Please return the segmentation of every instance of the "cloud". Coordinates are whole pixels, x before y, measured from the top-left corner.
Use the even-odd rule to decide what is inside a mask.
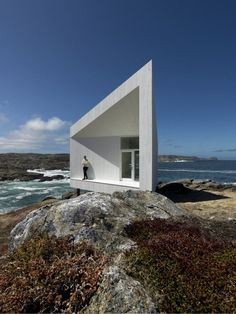
[[[64,146],[68,144],[69,133],[68,129],[65,135],[65,129],[69,127],[69,122],[64,121],[57,117],[53,117],[44,122],[40,117],[36,117],[31,119],[27,121],[17,129],[9,132],[6,137],[0,137],[0,149],[3,151],[7,151],[11,150],[18,151],[33,150],[49,152],[53,148],[54,152],[58,147],[58,151],[62,149],[62,145]]]
[[[55,138],[55,143],[64,145],[68,144],[68,136],[62,136]]]
[[[47,121],[43,121],[41,118],[37,117],[26,122],[24,126],[22,127],[26,129],[26,130],[39,131],[54,131],[58,130],[62,128],[66,125],[66,122],[56,117],[54,117],[50,119]]]
[[[216,152],[236,152],[236,148],[232,148],[234,149],[220,149],[213,151]]]
[[[6,117],[7,116],[1,113],[0,114],[0,123],[5,123],[9,121],[10,120]]]

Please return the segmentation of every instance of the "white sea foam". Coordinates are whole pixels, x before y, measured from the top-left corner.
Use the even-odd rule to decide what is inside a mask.
[[[70,179],[69,178],[65,178],[60,180],[56,179],[51,181],[46,181],[41,183],[48,185],[54,185],[58,183],[59,184],[63,184],[67,183],[66,184],[70,182]]]
[[[7,195],[9,196],[2,196],[1,195],[0,200],[4,201],[9,200],[14,196],[10,195],[11,196]]]
[[[16,186],[15,189],[17,190],[30,191],[34,191],[41,190],[41,188],[28,187],[20,186]]]
[[[34,173],[43,174],[45,176],[51,177],[57,175],[63,175],[63,176],[68,178],[70,176],[70,172],[69,170],[65,170],[57,169],[53,170],[37,169],[29,169],[26,171],[30,173]]]
[[[224,185],[231,185],[236,186],[236,182],[223,182]]]
[[[69,185],[69,177],[59,180],[47,181],[43,182],[35,181],[30,181],[26,182],[20,181],[16,182],[12,181],[2,182],[0,184],[0,214],[13,211],[17,209],[31,204],[40,201],[45,197],[50,195],[56,197],[60,197],[64,193],[70,191],[71,189]],[[62,171],[68,175],[69,171]],[[54,171],[53,171],[53,175],[59,174]]]
[[[31,196],[32,194],[33,193],[27,192],[20,195],[18,195],[14,198],[16,198],[16,200],[21,200],[28,196]]]
[[[176,160],[173,162],[178,162],[176,163],[183,162],[192,162],[194,161],[186,160]]]
[[[10,206],[12,207],[4,208],[5,209],[0,208],[0,215],[3,215],[10,212],[11,212],[15,211],[19,208],[15,206]]]

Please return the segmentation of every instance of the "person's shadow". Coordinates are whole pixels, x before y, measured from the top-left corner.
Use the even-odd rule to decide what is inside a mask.
[[[94,180],[95,178],[95,172],[93,167],[90,162],[89,165],[87,172],[88,180]]]

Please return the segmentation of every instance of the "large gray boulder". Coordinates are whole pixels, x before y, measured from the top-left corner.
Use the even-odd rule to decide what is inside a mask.
[[[164,196],[156,193],[129,190],[125,192],[116,192],[111,195],[110,194],[90,192],[82,195],[76,198],[61,201],[51,206],[45,206],[32,212],[21,222],[15,226],[11,233],[10,242],[9,246],[11,250],[15,248],[26,240],[36,236],[44,234],[60,236],[72,235],[76,242],[82,240],[87,240],[98,248],[103,250],[108,253],[118,252],[131,243],[126,237],[124,233],[124,227],[136,220],[151,218],[166,218],[183,215],[188,215],[186,211],[178,207],[171,201]]]
[[[46,234],[60,236],[71,235],[74,241],[86,240],[109,256],[109,261],[101,276],[99,287],[87,306],[81,312],[85,314],[104,313],[148,313],[153,314],[158,312],[158,305],[153,303],[147,292],[140,282],[129,276],[126,272],[124,253],[136,244],[126,237],[124,227],[134,221],[150,218],[161,218],[165,219],[171,217],[188,216],[187,212],[177,206],[171,201],[164,196],[156,193],[129,190],[125,192],[116,192],[111,195],[102,193],[96,193],[92,192],[84,194],[76,198],[61,201],[51,206],[45,206],[32,212],[11,231],[10,249],[14,249],[24,241],[38,235]]]

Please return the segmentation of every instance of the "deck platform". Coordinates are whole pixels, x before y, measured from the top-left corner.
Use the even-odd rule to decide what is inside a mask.
[[[140,186],[139,181],[125,180],[101,180],[95,179],[91,180],[87,179],[88,180],[82,180],[82,178],[71,178],[71,185],[73,188],[85,190],[90,191],[103,192],[108,193],[112,193],[116,191],[122,191],[132,189],[138,190]]]

